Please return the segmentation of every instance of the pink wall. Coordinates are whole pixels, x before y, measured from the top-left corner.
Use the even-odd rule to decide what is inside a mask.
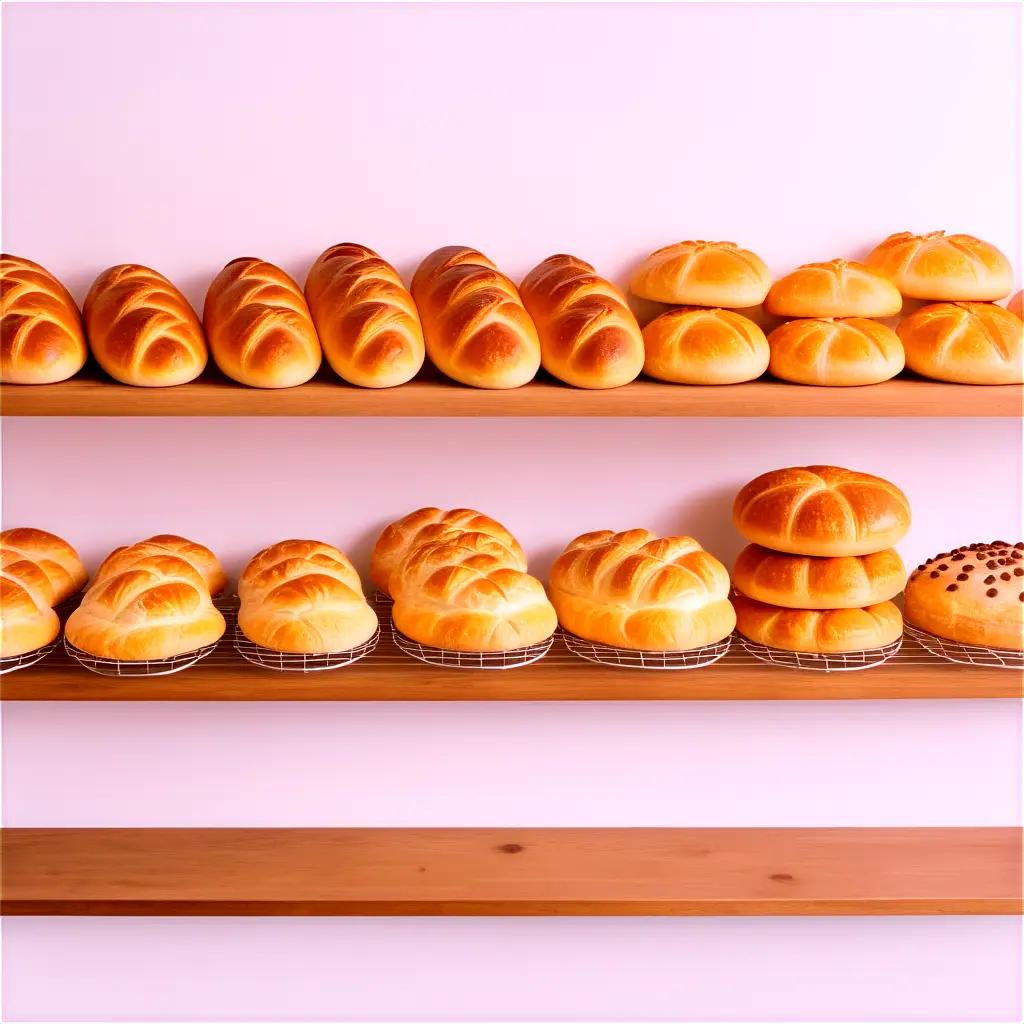
[[[196,299],[226,259],[254,252],[300,274],[325,245],[346,238],[373,245],[407,272],[426,250],[453,240],[479,245],[516,276],[553,251],[573,251],[620,279],[643,252],[679,237],[732,237],[758,250],[779,272],[802,260],[858,253],[892,230],[949,227],[989,237],[1020,262],[1020,111],[1017,7],[980,5],[891,6],[294,6],[4,7],[3,245],[64,275],[79,298],[103,266],[128,259],[152,263]],[[398,824],[1007,824],[1020,822],[1020,705],[1017,701],[842,704],[540,705],[11,705],[3,709],[4,822],[9,825]],[[802,461],[833,461],[891,476],[911,495],[916,524],[901,548],[909,562],[956,543],[1020,532],[1020,428],[1011,421],[682,421],[10,420],[3,423],[3,520],[65,531],[94,565],[110,546],[158,529],[192,533],[218,549],[233,569],[259,545],[295,533],[340,542],[361,565],[382,522],[419,503],[475,504],[509,521],[541,572],[574,532],[606,526],[691,531],[728,559],[739,545],[726,516],[731,493],[760,470]],[[1020,927],[1010,919],[449,921],[9,920],[4,923],[4,1018],[12,1020],[1019,1020]]]

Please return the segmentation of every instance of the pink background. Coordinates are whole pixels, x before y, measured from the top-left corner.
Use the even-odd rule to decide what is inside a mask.
[[[476,244],[517,277],[553,251],[573,251],[620,280],[645,251],[681,237],[731,237],[759,251],[778,273],[803,260],[858,254],[892,230],[963,229],[993,240],[1020,264],[1019,8],[1011,6],[331,6],[6,7],[3,13],[3,249],[44,262],[81,297],[96,273],[114,261],[146,261],[178,281],[196,303],[221,264],[240,254],[262,255],[300,276],[319,251],[343,238],[367,242],[407,272],[428,249],[450,242]],[[11,704],[3,709],[5,825],[1013,824],[1021,820],[1019,701],[842,704],[318,705]],[[47,526],[69,536],[92,566],[112,546],[160,529],[192,534],[219,550],[232,570],[259,546],[287,535],[313,535],[345,546],[361,566],[381,524],[420,503],[473,504],[509,522],[540,573],[574,533],[609,526],[692,532],[727,560],[740,544],[726,517],[731,494],[756,472],[797,462],[831,461],[892,477],[911,497],[916,523],[900,549],[911,564],[949,545],[1020,532],[1020,439],[1015,421],[406,421],[179,420],[4,421],[2,523]],[[5,1020],[1012,1020],[1020,1018],[1020,926],[1013,919],[883,920],[5,920]]]

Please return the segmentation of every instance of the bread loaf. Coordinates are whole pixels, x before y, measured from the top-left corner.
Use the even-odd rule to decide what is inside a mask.
[[[423,260],[412,281],[412,294],[420,314],[428,356],[441,372],[459,382],[480,388],[505,389],[518,387],[531,381],[540,367],[540,344],[536,329],[513,283],[484,255],[473,249],[460,246],[449,246],[436,250]]]
[[[425,352],[420,319],[411,295],[395,269],[372,250],[357,244],[345,243],[330,247],[313,263],[306,280],[305,294],[325,356],[335,373],[350,383],[363,387],[382,388],[399,385],[413,378],[423,364]]]
[[[57,605],[79,591],[89,577],[76,549],[61,538],[49,532],[33,528],[11,528],[0,533],[0,555],[5,566],[23,562],[31,563],[41,571],[47,584],[40,594],[40,601],[49,606]]]
[[[7,658],[26,654],[46,645],[57,637],[60,626],[58,617],[50,605],[49,598],[51,590],[47,577],[35,563],[24,559],[11,562],[11,553],[5,551],[0,566],[0,657]]]
[[[644,370],[649,376],[675,383],[711,385],[738,383],[755,379],[765,373],[769,360],[769,347],[763,331],[751,320],[730,310],[684,307],[664,313],[648,324],[643,333],[646,351]]]
[[[923,376],[951,382],[981,385],[1018,384],[1024,382],[1024,356],[1022,352],[1024,322],[1002,307],[987,303],[959,302],[927,305],[902,321],[896,329],[905,349],[907,366]]]
[[[837,259],[828,262],[803,265],[777,281],[771,286],[764,304],[767,311],[774,315],[787,317],[890,317],[900,313],[903,298],[894,284],[879,272],[858,262]]]
[[[551,599],[562,627],[582,638],[615,647],[649,651],[686,651],[718,642],[732,632],[736,618],[729,600],[729,576],[723,565],[691,537],[659,537],[641,528],[619,533],[608,530],[589,533],[574,539],[556,561],[550,575]]]
[[[995,246],[967,234],[946,234],[942,230],[920,235],[905,231],[891,235],[872,250],[866,261],[867,265],[887,276],[905,297],[941,300],[991,301],[1007,296],[1013,287],[1013,273],[1009,261]]]
[[[906,572],[899,554],[893,548],[862,556],[812,557],[778,553],[755,544],[747,546],[737,557],[732,574],[733,585],[743,594],[759,601],[787,608],[810,609],[858,608],[890,600],[902,590],[906,580]]]
[[[962,643],[1018,651],[1024,650],[1024,542],[993,541],[986,543],[975,543],[941,553],[921,565],[912,573],[906,588],[904,612],[907,622],[937,636]]]
[[[256,555],[243,571],[239,588],[241,603],[238,616],[239,627],[251,642],[274,651],[305,654],[331,654],[349,651],[370,639],[378,629],[378,618],[366,601],[358,574],[347,557],[337,548],[317,541],[288,540],[270,546]]]
[[[903,369],[905,360],[903,347],[896,333],[888,326],[871,319],[856,317],[844,319],[800,319],[789,321],[772,331],[767,340],[771,353],[769,371],[780,379],[802,384],[830,386],[855,386],[879,383],[894,377]]]
[[[757,255],[730,242],[712,242],[699,240],[679,242],[659,249],[646,258],[631,278],[630,290],[640,298],[678,305],[736,308],[755,306],[763,303],[771,282],[767,267]]]
[[[207,364],[207,348],[198,318],[184,296],[166,277],[145,266],[127,263],[109,268],[96,278],[86,297],[83,310],[91,351],[102,368],[117,381],[130,385],[152,387],[173,386],[191,381],[201,374]]]
[[[215,554],[203,545],[175,535],[161,534],[131,545],[115,549],[97,569],[94,584],[120,572],[143,556],[168,554],[184,559],[202,576],[212,597],[219,595],[227,586],[227,578],[221,565]]]
[[[64,630],[67,640],[80,650],[98,657],[116,660],[160,660],[192,652],[217,642],[225,630],[225,619],[213,605],[207,585],[202,576],[184,559],[164,554],[141,554],[138,560],[101,580],[88,589],[80,605],[69,617]]]
[[[65,380],[79,371],[87,359],[87,349],[79,310],[66,288],[42,266],[17,256],[2,254],[0,258],[0,382],[7,384],[47,384]]]
[[[742,488],[734,502],[733,519],[735,526],[747,540],[779,552],[827,557],[871,554],[893,546],[903,537],[910,525],[910,507],[905,495],[890,482],[875,476],[832,466],[810,466],[775,470],[761,475]]]
[[[733,598],[736,612],[738,632],[756,643],[781,650],[819,654],[836,654],[875,650],[896,642],[903,633],[902,617],[896,605],[889,601],[862,608],[847,608],[828,610],[801,610],[781,608],[738,595]]]
[[[321,360],[320,344],[303,294],[292,278],[276,266],[255,258],[243,257],[229,262],[212,282],[206,296],[203,319],[212,354],[221,371],[240,383],[263,388],[285,388],[305,383],[317,373]]]
[[[638,322],[620,292],[608,281],[597,275],[590,264],[569,255],[554,255],[543,261],[524,278],[520,286],[522,300],[536,327],[540,340],[542,364],[549,373],[568,384],[583,388],[598,389],[619,387],[635,379],[644,366],[644,345]]]

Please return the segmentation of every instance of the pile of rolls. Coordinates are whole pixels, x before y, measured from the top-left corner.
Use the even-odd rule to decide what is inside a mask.
[[[733,522],[750,544],[739,554],[732,573],[738,632],[753,642],[779,650],[826,655],[875,650],[900,639],[903,619],[892,599],[903,589],[907,574],[894,547],[910,526],[910,506],[904,494],[892,483],[868,474],[832,466],[782,468],[761,475],[741,489],[733,505]]]

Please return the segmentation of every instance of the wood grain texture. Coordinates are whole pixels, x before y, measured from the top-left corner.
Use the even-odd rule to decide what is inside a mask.
[[[206,915],[771,915],[1012,914],[1021,913],[1021,830],[1012,828],[831,829],[118,829],[7,829],[4,833],[3,914]]]

